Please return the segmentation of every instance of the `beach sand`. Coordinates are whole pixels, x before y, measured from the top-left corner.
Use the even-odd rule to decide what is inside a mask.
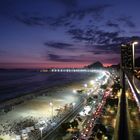
[[[0,116],[1,124],[9,123],[9,124],[15,121],[18,121],[23,120],[23,119],[32,117],[37,120],[42,118],[46,118],[51,119],[52,115],[52,107],[50,106],[50,102],[53,103],[53,115],[55,115],[57,114],[56,109],[70,103],[78,103],[80,96],[77,94],[73,93],[73,89],[78,89],[82,87],[85,82],[90,81],[86,79],[85,81],[82,81],[78,83],[70,84],[64,87],[58,87],[54,89],[50,90],[51,91],[46,93],[48,94],[45,96],[39,96],[33,99],[26,101],[25,102],[14,107],[14,109],[5,114]],[[11,140],[11,136],[8,136],[7,134],[3,136],[1,134],[0,138],[4,138],[4,140]],[[96,77],[94,76],[95,77],[91,77],[88,79],[93,79]],[[0,125],[0,130],[3,129]]]

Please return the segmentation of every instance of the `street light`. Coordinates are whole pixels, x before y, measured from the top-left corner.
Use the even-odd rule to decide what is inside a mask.
[[[41,135],[41,140],[42,138],[42,130],[45,128],[41,127],[39,128]]]
[[[53,103],[51,101],[50,104],[52,111],[52,119],[53,117]]]
[[[74,88],[73,93],[77,93],[77,92]]]
[[[72,103],[73,107],[77,104],[75,102]]]
[[[87,88],[87,84],[84,84],[84,87]]]
[[[91,79],[90,84],[93,85],[94,83],[93,79],[92,81]]]
[[[135,45],[137,45],[139,43],[136,41],[132,43],[132,47],[133,59],[133,71],[135,67],[135,52],[134,48],[135,50]]]

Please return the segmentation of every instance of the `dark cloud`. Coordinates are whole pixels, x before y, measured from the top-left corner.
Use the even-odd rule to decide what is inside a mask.
[[[81,8],[76,10],[71,11],[67,13],[66,12],[66,16],[71,17],[69,18],[76,19],[74,18],[79,19],[83,19],[85,16],[90,15],[92,15],[90,16],[96,19],[100,18],[105,9],[109,8],[110,7],[112,6],[107,4],[103,4],[101,5],[97,5],[82,9]]]
[[[78,41],[81,42],[81,41],[87,44],[87,52],[91,52],[96,55],[105,54],[120,54],[120,45],[124,43],[130,43],[134,41],[140,41],[140,37],[139,36],[125,37],[121,37],[119,33],[120,32],[107,32],[102,30],[96,29],[86,29],[74,28],[76,29],[72,29],[68,30],[68,34],[70,34],[73,39]]]
[[[74,28],[76,29],[71,29],[67,31],[68,35],[69,33],[73,39],[79,41],[85,41],[83,42],[94,44],[92,43],[97,44],[110,44],[114,38],[118,37],[119,33],[117,32],[107,32],[102,30],[94,29],[86,29]]]
[[[51,26],[75,26],[70,24],[72,24],[74,20],[81,20],[85,18],[86,16],[90,16],[94,19],[96,19],[96,20],[101,18],[104,11],[106,9],[112,6],[110,5],[105,4],[103,5],[98,5],[90,7],[85,8],[81,9],[83,8],[78,9],[78,8],[75,10],[68,11],[66,14],[57,18],[50,18],[50,20],[49,21]]]
[[[120,44],[116,43],[112,43],[114,44],[109,44],[97,46],[96,47],[106,53],[103,54],[107,53],[105,54],[119,54],[120,52]]]
[[[26,15],[27,16],[23,15],[19,15],[21,16],[15,16],[15,19],[20,22],[29,26],[47,26],[45,25],[55,27],[64,26],[68,26],[72,23],[68,20],[70,19],[63,16],[57,18],[51,17],[36,16],[32,16]]]
[[[103,54],[99,51],[90,51],[92,52],[96,55]]]
[[[100,55],[104,54],[109,55],[118,53],[119,51],[119,46],[115,45],[117,46],[113,46],[113,48],[113,49],[117,47],[118,51],[117,49],[117,52],[115,50],[115,53],[112,49],[112,48],[108,48],[108,46],[104,45],[102,46],[95,46],[91,49],[87,52],[89,52],[93,53],[95,55]],[[102,48],[103,48],[103,49],[102,50]]]
[[[140,37],[138,36],[134,36],[130,37],[117,37],[112,40],[113,43],[111,44],[98,45],[94,45],[89,48],[93,48],[88,52],[92,52],[94,54],[110,54],[108,55],[115,54],[120,54],[120,48],[121,44],[130,43],[135,42],[133,41],[138,41],[138,42],[140,41]],[[138,49],[137,53],[138,53],[140,52]]]
[[[38,16],[34,15],[30,16],[26,14],[27,15],[22,14],[19,16],[15,16],[16,20],[29,26],[33,26],[37,25],[42,26],[47,25],[55,27],[64,26],[72,26],[75,19],[76,20],[81,20],[87,16],[91,15],[91,18],[96,19],[96,20],[101,18],[104,11],[106,9],[110,7],[111,7],[111,5],[103,4],[101,5],[97,5],[89,7],[83,8],[76,8],[76,10],[72,10],[65,12],[67,13],[61,16],[55,17],[45,16],[47,17],[42,16]],[[69,3],[68,0],[67,2]]]
[[[109,20],[110,21],[107,21],[106,25],[110,27],[119,28],[119,25],[117,23],[113,23],[113,22]]]
[[[16,20],[29,26],[42,26],[47,25],[47,19],[43,17],[31,16],[27,16],[21,15],[23,16],[15,16]]]
[[[95,55],[103,55],[101,54],[106,55],[120,54],[120,44],[105,44],[107,45],[103,44],[105,45],[94,45],[89,47],[91,48],[87,51],[93,53]]]
[[[61,59],[61,56],[53,54],[48,54],[49,61],[50,60],[55,61],[59,61],[57,60]]]
[[[73,56],[61,55],[57,55],[52,53],[48,53],[50,54],[47,54],[47,59],[52,60],[50,61],[61,62],[86,62],[87,60],[86,59],[82,59],[82,58],[81,54],[80,56]]]
[[[120,31],[115,31],[109,32],[95,28],[90,29],[88,28],[84,29],[78,28],[72,28],[74,29],[69,29],[67,32],[72,38],[73,39],[81,42],[82,41],[88,44],[88,43],[92,44],[101,45],[108,45],[113,44],[113,45],[122,43],[126,43],[131,41],[140,40],[140,37],[138,36],[134,36],[126,37],[128,36],[121,37]]]
[[[73,44],[65,43],[60,42],[56,42],[50,41],[52,42],[45,42],[44,45],[45,45],[52,48],[63,49],[74,49],[70,47],[73,47]]]
[[[80,41],[86,40],[84,37],[84,30],[83,30],[79,28],[74,28],[76,29],[71,29],[66,32],[71,35],[73,39]]]
[[[113,39],[113,42],[120,44],[125,43],[123,44],[130,43],[136,41],[140,41],[140,36],[134,36],[126,37],[128,36],[124,37],[117,37]]]
[[[129,16],[122,16],[116,20],[125,24],[123,25],[130,27],[131,28],[135,28],[136,26],[134,22],[133,22],[131,17]]]

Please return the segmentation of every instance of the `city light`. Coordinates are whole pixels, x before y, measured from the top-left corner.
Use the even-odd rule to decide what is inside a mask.
[[[84,84],[84,87],[87,88],[87,84]]]
[[[75,102],[72,103],[73,107],[77,104]]]
[[[136,41],[131,44],[133,45],[137,45],[139,43]]]
[[[77,93],[78,92],[74,89],[73,88],[73,93]]]
[[[50,106],[53,106],[53,104],[54,103],[50,102]]]
[[[93,85],[94,83],[93,79],[92,81],[91,79],[90,84]]]
[[[57,139],[62,140],[131,140],[140,140],[140,25],[140,16],[139,12],[140,0],[117,1],[81,0],[24,0],[20,1],[0,0],[0,15],[1,19],[0,34],[0,102],[0,140],[53,140]]]
[[[53,103],[51,101],[49,104],[51,107],[52,112],[51,113],[53,119]]]
[[[45,127],[40,127],[39,129],[41,134],[41,139],[42,137],[42,132],[44,128]]]

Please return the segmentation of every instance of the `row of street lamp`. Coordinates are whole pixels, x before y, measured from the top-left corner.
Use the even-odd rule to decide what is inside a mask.
[[[95,80],[92,80],[88,83],[93,86],[95,82],[93,81]],[[88,86],[88,84],[85,83],[84,86],[86,89]],[[73,89],[73,93],[77,93],[76,89]]]
[[[54,107],[53,109],[54,104],[51,102],[50,101],[49,105],[51,108],[51,115],[53,119],[54,113]],[[40,130],[41,138],[42,140],[42,136],[43,132],[42,134],[44,127],[40,127],[39,130]],[[72,104],[73,108],[76,104],[74,101]]]
[[[51,101],[49,104],[51,108],[51,115],[53,119],[53,103]],[[42,138],[42,132],[44,128],[45,127],[41,127],[39,128],[41,135],[41,140]]]

